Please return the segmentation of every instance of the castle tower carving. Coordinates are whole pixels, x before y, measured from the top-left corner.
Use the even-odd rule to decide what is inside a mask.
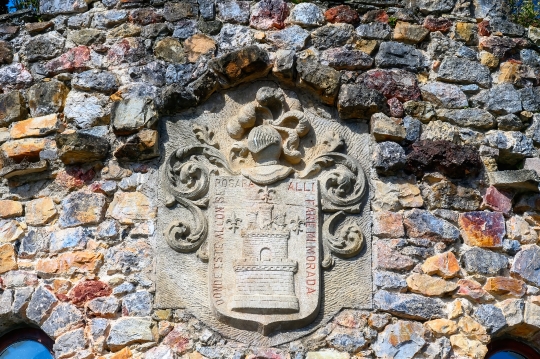
[[[251,219],[246,228],[241,231],[242,245],[242,258],[234,262],[234,269],[236,278],[236,292],[230,304],[230,310],[240,312],[266,314],[293,313],[299,311],[299,302],[295,293],[294,276],[298,268],[298,262],[288,258],[288,242],[290,238],[290,232],[285,224],[285,213],[274,215],[274,205],[268,202],[268,197],[263,197],[265,202],[257,204],[257,210],[251,213]]]

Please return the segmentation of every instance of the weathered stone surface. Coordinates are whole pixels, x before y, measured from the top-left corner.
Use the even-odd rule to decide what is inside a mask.
[[[181,63],[185,62],[186,58],[181,42],[174,38],[170,37],[167,37],[157,42],[154,48],[154,52],[155,56],[166,61],[174,63]]]
[[[446,252],[444,253],[440,253],[426,259],[426,261],[422,264],[421,268],[424,273],[431,275],[435,274],[447,279],[454,277],[459,274],[460,268],[459,264],[453,252]]]
[[[86,347],[87,341],[84,335],[84,330],[81,328],[66,333],[58,337],[55,342],[53,348],[56,358],[65,358],[70,357],[77,353],[82,351]]]
[[[44,136],[57,131],[61,128],[61,124],[56,114],[51,115],[33,118],[18,122],[12,125],[10,132],[11,138],[16,139],[27,137],[37,137]]]
[[[36,262],[36,270],[44,275],[57,274],[63,274],[76,272],[85,273],[95,273],[101,264],[103,258],[103,254],[92,251],[80,251],[76,252],[66,252],[53,259],[41,259]]]
[[[217,3],[218,15],[224,22],[244,24],[248,24],[250,14],[249,5],[250,5],[248,1],[227,0],[225,1]]]
[[[339,72],[327,66],[320,64],[311,49],[299,54],[296,62],[297,66],[296,67],[298,75],[297,78],[297,85],[316,95],[324,103],[333,105],[338,94],[339,86]]]
[[[304,29],[297,25],[293,25],[279,31],[275,31],[267,33],[267,40],[275,46],[281,49],[298,51],[302,49],[306,46],[306,42],[310,35],[308,31]]]
[[[0,86],[6,91],[25,88],[31,85],[33,81],[33,77],[31,73],[23,64],[19,63],[15,63],[10,65],[0,68]]]
[[[444,18],[436,18],[432,16],[427,16],[424,21],[423,26],[427,29],[432,32],[438,31],[443,32],[447,32],[452,26],[452,21],[448,19]]]
[[[48,60],[61,55],[64,47],[65,41],[64,37],[55,31],[54,31],[39,35],[34,37],[24,45],[23,52],[24,55],[29,62],[33,62],[43,60]]]
[[[478,40],[477,35],[477,25],[469,22],[456,22],[455,27],[453,34],[454,39],[460,41],[465,42],[466,45],[472,45],[476,44]]]
[[[483,201],[482,205],[489,209],[507,214],[512,208],[512,201],[513,195],[510,191],[500,190],[493,186],[489,186],[486,192],[483,197]]]
[[[414,74],[404,70],[395,69],[389,70],[378,69],[374,70],[371,70],[360,76],[359,81],[363,82],[368,88],[373,89],[383,94],[387,99],[396,98],[401,101],[404,102],[411,100],[419,100],[421,96],[420,88],[418,86],[417,80]]]
[[[107,345],[113,350],[122,348],[127,345],[138,343],[152,342],[154,339],[151,329],[152,321],[148,318],[131,318],[121,318],[112,323],[107,340]]]
[[[324,26],[317,29],[311,33],[311,37],[313,45],[318,49],[323,50],[335,47],[342,46],[350,42],[350,40],[354,31],[354,27],[349,24],[330,24],[325,26]]]
[[[50,15],[50,16],[62,14],[67,14],[84,12],[88,10],[88,6],[85,1],[67,0],[40,0],[40,4],[39,8],[41,13],[45,15]]]
[[[36,323],[40,324],[47,315],[51,313],[49,312],[58,301],[54,294],[48,289],[43,286],[39,286],[35,291],[30,301],[26,310],[26,316],[32,321]]]
[[[26,107],[24,99],[22,95],[19,91],[12,91],[0,95],[0,125],[5,126],[10,124],[11,122],[23,120],[27,114]]]
[[[72,80],[71,83],[74,88],[85,91],[97,91],[102,92],[107,94],[111,94],[117,90],[119,85],[117,78],[113,73],[108,71],[90,70],[75,75]]]
[[[474,312],[474,318],[487,329],[488,333],[495,333],[499,331],[507,325],[505,318],[501,310],[493,305],[489,304],[483,304],[478,307]]]
[[[392,118],[387,116],[382,113],[377,113],[371,116],[371,131],[377,142],[384,141],[395,141],[399,142],[404,140],[406,136],[406,132],[404,127],[402,125],[402,120],[398,118]]]
[[[289,6],[284,0],[263,0],[255,4],[251,9],[250,22],[250,26],[260,30],[281,29],[285,28],[285,20],[289,14]]]
[[[458,288],[456,283],[447,281],[443,279],[423,274],[414,273],[407,278],[407,283],[410,291],[413,292],[428,296],[442,296],[448,293],[452,292]]]
[[[54,338],[56,338],[65,333],[78,327],[82,326],[83,322],[82,323],[83,318],[82,313],[73,305],[69,303],[59,303],[52,311],[50,315],[41,327],[45,333]]]
[[[4,220],[0,222],[0,243],[7,243],[14,242],[19,239],[24,233],[23,227],[18,221],[14,220]],[[6,207],[4,210],[4,214],[18,215],[16,216],[22,215],[22,206],[19,202],[20,207],[16,205],[18,202],[6,200],[3,200],[3,204],[4,202]],[[9,202],[16,202],[14,204],[7,203]]]
[[[109,144],[106,138],[96,136],[80,131],[79,132],[63,133],[57,136],[56,140],[59,151],[59,157],[64,163],[69,164],[85,163],[104,159],[107,155],[109,150]]]
[[[377,341],[373,344],[373,349],[376,355],[380,357],[411,359],[420,351],[426,342],[424,338],[424,327],[419,323],[400,320],[393,324],[387,326],[378,336]]]
[[[120,40],[110,47],[106,58],[108,62],[112,65],[118,65],[124,63],[133,63],[141,60],[146,57],[147,53],[146,49],[143,42],[141,38],[133,37],[127,37]]]
[[[503,215],[498,212],[470,212],[459,215],[459,224],[463,238],[466,244],[473,246],[492,248],[500,248],[502,245],[502,240],[506,233],[504,219]]]
[[[406,230],[408,236],[414,238],[424,238],[432,241],[455,242],[459,237],[459,230],[449,222],[443,219],[436,217],[428,211],[418,209],[414,209],[404,213],[404,223]]]
[[[10,64],[13,60],[13,49],[10,43],[6,41],[0,41],[0,64]]]
[[[113,318],[117,314],[119,306],[119,301],[114,297],[109,297],[103,296],[91,300],[87,302],[86,306],[94,315],[102,317],[108,317]]]
[[[375,199],[372,203],[374,210],[391,210],[396,211],[405,208],[415,208],[422,207],[424,203],[420,191],[413,176],[406,178],[388,177],[384,178],[379,181],[374,181],[375,193]]]
[[[111,217],[119,221],[123,224],[131,224],[137,221],[150,220],[156,217],[156,209],[147,196],[139,192],[129,192],[121,193],[117,192],[114,197],[113,201],[110,205],[107,211],[107,217]]]
[[[16,260],[16,254],[13,245],[8,243],[0,245],[0,274],[13,270],[18,268]]]
[[[425,67],[425,59],[423,54],[413,46],[403,44],[396,42],[383,42],[380,46],[379,51],[375,58],[375,64],[380,67],[387,68],[391,67],[407,69],[411,71],[418,71]]]
[[[517,279],[499,276],[499,277],[488,278],[483,288],[488,292],[495,295],[511,295],[516,297],[520,297],[524,295],[526,291],[525,283],[522,281]]]
[[[522,129],[523,127],[523,123],[519,117],[513,114],[510,114],[506,115],[497,117],[497,122],[498,128],[499,130],[508,131],[518,131]]]
[[[489,87],[491,84],[491,75],[489,70],[486,66],[482,65],[477,62],[457,57],[445,57],[441,64],[437,73],[437,78],[440,80],[462,84],[470,84],[472,83],[477,84],[483,87]]]
[[[516,131],[507,131],[493,130],[486,133],[486,140],[490,146],[499,149],[499,162],[510,164],[514,164],[526,157],[533,157],[536,152],[534,148],[532,140],[526,137],[523,133]]]
[[[529,301],[527,301],[525,305],[525,310],[523,316],[524,321],[527,325],[528,324],[537,328],[540,327],[540,305],[533,303]]]
[[[233,86],[242,82],[249,81],[266,75],[271,68],[271,64],[268,55],[266,51],[256,46],[249,46],[240,50],[229,53],[210,62],[209,65],[218,75],[223,86],[228,87]]]
[[[352,50],[346,47],[341,48],[337,48],[325,50],[321,57],[321,62],[324,64],[339,70],[356,70],[367,69],[371,67],[373,63],[373,59],[362,51],[356,50]]]
[[[122,314],[125,316],[150,316],[152,309],[152,298],[150,294],[146,291],[139,291],[125,296],[122,300]]]
[[[173,22],[187,18],[196,17],[198,12],[198,7],[196,3],[188,1],[180,2],[176,3],[170,2],[166,2],[164,6],[163,13],[164,19],[170,22]]]
[[[427,329],[434,333],[438,335],[444,335],[446,336],[454,334],[457,332],[458,328],[457,324],[453,320],[446,319],[440,318],[442,319],[437,319],[425,322],[424,325]]]
[[[508,267],[508,260],[506,256],[492,251],[479,248],[473,248],[463,253],[461,260],[465,270],[469,273],[475,273],[492,276],[502,274],[504,270]]]
[[[536,245],[531,245],[524,248],[516,254],[511,269],[512,274],[520,278],[531,285],[540,286],[540,248]]]
[[[407,22],[398,21],[394,29],[393,36],[393,40],[402,42],[410,44],[416,44],[422,41],[426,38],[430,31],[420,25],[411,24]]]
[[[523,244],[534,244],[538,241],[539,237],[537,232],[532,228],[526,220],[521,217],[517,216],[512,216],[506,223],[506,229],[508,238],[512,240],[516,240]]]
[[[66,106],[64,112],[66,119],[80,128],[86,128],[99,125],[108,124],[110,120],[111,112],[110,113],[111,104],[108,96],[98,93],[92,93],[74,90],[69,92],[66,101]],[[114,86],[114,82],[110,85]]]
[[[25,219],[27,224],[36,226],[45,224],[49,222],[56,216],[57,212],[56,208],[53,201],[51,197],[44,197],[37,199],[33,200],[26,203]]]
[[[105,209],[106,199],[104,195],[99,193],[94,193],[81,191],[77,191],[69,195],[62,200],[62,206],[63,210],[60,216],[59,221],[60,226],[64,227],[73,227],[81,225],[96,224],[102,220]]]
[[[482,302],[489,301],[493,300],[493,297],[483,289],[481,284],[473,280],[465,279],[460,279],[458,282],[459,288],[457,292],[456,291],[456,296],[463,297],[476,302]]]
[[[394,291],[405,292],[407,289],[407,284],[404,277],[398,274],[392,272],[382,271],[377,271],[374,273],[373,282],[374,284],[381,289],[384,289]]]
[[[313,27],[318,26],[324,24],[325,20],[322,10],[316,5],[312,3],[300,3],[291,10],[289,18],[286,20],[291,23],[299,25],[303,27]]]
[[[477,340],[469,339],[466,335],[460,334],[450,336],[450,341],[452,345],[453,350],[458,354],[477,359],[484,358],[488,351],[487,347]]]
[[[498,188],[521,191],[529,191],[538,192],[539,188],[538,185],[539,179],[535,170],[510,170],[508,171],[504,171],[488,172],[488,176],[490,184]]]
[[[41,151],[48,147],[54,146],[54,142],[49,139],[26,138],[24,139],[14,140],[6,142],[0,146],[0,150],[2,151],[5,156],[17,162],[19,162],[25,159],[32,161],[35,161],[39,159],[39,155]]]
[[[374,294],[374,306],[380,310],[388,312],[396,316],[406,318],[421,320],[430,320],[444,317],[444,304],[438,299],[425,297],[415,294],[410,294],[392,293],[384,290],[380,290]]]
[[[112,290],[106,283],[96,280],[85,280],[80,282],[74,287],[73,287],[69,293],[69,297],[72,303],[78,306],[81,306],[88,302],[100,297],[106,297],[111,294]]]
[[[356,28],[356,32],[358,36],[365,39],[374,40],[389,40],[391,36],[392,32],[392,28],[388,24],[381,22],[375,21],[377,22],[373,22],[365,24],[361,24]]]
[[[425,172],[432,171],[436,171],[453,178],[459,178],[472,175],[476,175],[481,167],[481,162],[479,154],[477,150],[470,146],[459,146],[447,141],[436,141],[425,140],[416,142],[412,146],[412,150],[407,156],[407,169],[418,176],[422,176]]]
[[[157,120],[157,110],[152,99],[148,97],[131,97],[129,98],[120,100],[113,103],[111,110],[111,120],[115,133],[118,134],[123,135],[132,133],[144,127],[152,127]]]
[[[184,41],[184,50],[186,54],[187,58],[189,62],[195,62],[203,55],[212,55],[216,49],[216,45],[215,41],[211,38],[205,35],[201,34],[196,34]]]
[[[78,227],[76,228],[71,228],[63,230],[59,230],[52,233],[50,237],[50,244],[49,249],[51,253],[56,253],[65,251],[70,250],[80,249],[84,249],[90,236],[90,232],[82,227]]]
[[[384,96],[380,93],[362,84],[356,85],[342,85],[338,95],[337,105],[339,114],[341,119],[364,118],[368,118],[375,113],[386,108],[386,102]]]
[[[47,71],[49,75],[56,75],[60,73],[67,72],[76,72],[86,70],[89,68],[90,60],[90,49],[86,46],[79,46],[73,48],[69,50],[65,53],[58,57],[47,62],[44,66]]]
[[[406,160],[405,151],[399,144],[389,141],[378,143],[375,148],[373,154],[373,158],[374,166],[378,173],[383,174],[393,174],[400,170],[404,167]]]
[[[141,35],[142,30],[140,26],[130,23],[125,23],[112,29],[107,32],[107,38],[115,39],[117,38],[136,37]]]
[[[9,200],[0,200],[0,218],[8,218],[21,216],[23,213],[23,208],[21,202],[17,201]],[[2,236],[1,241],[12,241],[10,240],[6,240],[6,238],[11,238],[14,236],[9,234],[3,233],[2,229],[5,228],[0,224],[0,236]],[[12,229],[7,232],[12,233]]]
[[[458,109],[454,110],[440,109],[436,111],[437,119],[448,121],[456,125],[463,127],[469,127],[481,129],[489,129],[495,127],[495,120],[493,116],[487,111],[481,109],[475,108],[469,108],[465,109]]]
[[[358,12],[353,9],[347,5],[339,5],[326,10],[324,15],[326,20],[331,23],[342,23],[355,24],[359,22],[360,20]]]
[[[392,248],[390,244],[382,241],[378,241],[376,246],[377,252],[377,268],[389,270],[409,270],[413,268],[416,263],[408,256],[403,255],[398,252]]]
[[[469,104],[465,93],[456,85],[439,82],[431,82],[422,86],[421,89],[423,99],[432,103],[439,107],[454,109],[468,107]]]
[[[149,8],[141,8],[130,12],[128,18],[130,22],[135,23],[139,25],[147,25],[155,23],[163,22],[163,16],[157,12],[153,9]]]

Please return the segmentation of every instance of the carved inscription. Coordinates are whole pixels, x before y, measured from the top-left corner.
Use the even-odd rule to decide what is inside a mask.
[[[281,321],[297,322],[300,327],[306,319],[317,314],[320,290],[320,255],[318,182],[313,180],[289,180],[276,185],[262,186],[242,177],[215,176],[212,180],[210,191],[212,220],[209,225],[211,234],[210,243],[212,250],[210,255],[212,299],[216,313],[225,320],[230,318],[234,322],[257,322],[260,332],[268,332]]]

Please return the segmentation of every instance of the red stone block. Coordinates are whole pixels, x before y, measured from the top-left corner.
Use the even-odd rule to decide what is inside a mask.
[[[279,29],[283,29],[285,26],[285,21],[289,13],[289,8],[286,2],[282,0],[261,0],[253,9],[250,19],[250,25],[255,28],[262,30]]]
[[[90,49],[85,46],[79,46],[69,50],[69,51],[58,57],[46,63],[45,67],[50,75],[55,75],[64,72],[78,72],[83,71],[89,69],[90,57]]]
[[[112,292],[111,288],[105,283],[100,281],[94,280],[89,280],[85,281],[81,281],[70,291],[69,296],[73,304],[78,305],[82,305],[87,302],[95,298],[106,296],[110,295]]]
[[[404,113],[404,109],[402,104],[397,98],[393,97],[387,101],[388,107],[389,105],[390,114],[392,117],[396,117],[400,118],[403,117]]]
[[[511,211],[512,207],[512,199],[514,195],[511,191],[500,190],[493,186],[490,186],[486,191],[483,197],[482,207],[490,209],[494,211],[501,212],[507,214]]]
[[[329,9],[325,12],[325,17],[328,22],[333,23],[344,23],[355,24],[359,22],[359,16],[357,12],[348,5],[338,5],[340,6],[333,7]]]
[[[444,18],[436,18],[431,16],[427,16],[425,20],[423,26],[427,29],[432,32],[438,31],[445,32],[449,30],[452,26],[452,22],[448,19]]]
[[[459,215],[459,224],[464,241],[467,245],[488,248],[498,248],[502,247],[502,240],[506,232],[505,227],[505,221],[502,213],[496,212],[473,211]]]
[[[479,35],[484,36],[489,36],[491,33],[488,20],[484,20],[478,24],[478,31]]]

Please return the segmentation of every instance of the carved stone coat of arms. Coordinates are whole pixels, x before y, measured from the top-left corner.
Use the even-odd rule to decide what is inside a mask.
[[[368,201],[369,185],[366,175],[369,142],[365,124],[344,124],[337,120],[332,108],[325,108],[291,91],[283,90],[271,82],[259,82],[214,95],[205,105],[165,121],[161,131],[166,155],[161,166],[159,222],[160,236],[157,244],[156,287],[156,306],[160,308],[184,308],[227,337],[250,344],[275,345],[296,339],[313,331],[343,308],[369,308],[371,304],[371,282]]]

